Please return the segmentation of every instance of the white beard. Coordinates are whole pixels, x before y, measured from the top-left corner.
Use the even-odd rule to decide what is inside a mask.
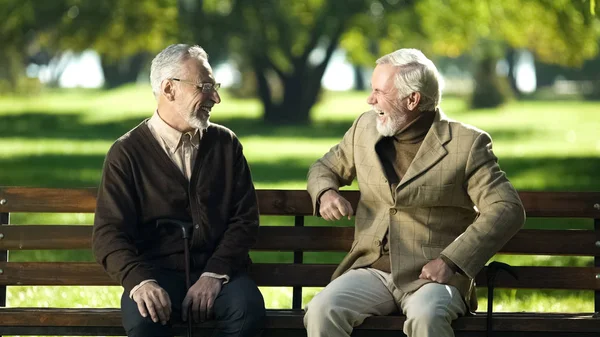
[[[195,116],[188,115],[188,118],[186,118],[187,123],[192,127],[198,129],[202,129],[200,130],[206,129],[209,127],[210,123],[208,119],[202,119]]]
[[[184,119],[189,126],[193,128],[202,130],[207,129],[210,124],[208,116],[207,118],[197,116],[193,107],[183,107],[179,106],[178,111],[179,115]]]
[[[386,118],[385,122],[381,122],[379,118],[379,109],[374,109],[378,115],[376,127],[378,132],[385,137],[391,137],[400,131],[402,125],[404,121],[402,117],[397,115],[396,113],[385,113]]]

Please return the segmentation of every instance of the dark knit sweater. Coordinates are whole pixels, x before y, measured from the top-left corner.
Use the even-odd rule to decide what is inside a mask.
[[[190,249],[192,270],[233,276],[236,272],[247,268],[250,263],[248,252],[257,239],[259,221],[257,200],[249,168],[242,152],[242,146],[234,134],[225,127],[213,124],[204,132],[189,182],[160,146],[144,121],[115,142],[106,156],[101,183],[99,187],[93,233],[93,251],[96,259],[104,268],[110,276],[121,283],[127,293],[143,280],[154,279],[161,269],[184,270],[184,247],[181,230],[156,226],[157,219],[176,219],[193,224],[190,239]]]

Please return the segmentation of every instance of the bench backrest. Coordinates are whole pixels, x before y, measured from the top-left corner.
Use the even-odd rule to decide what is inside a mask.
[[[92,227],[83,225],[46,225],[10,224],[10,214],[24,212],[93,213],[95,208],[96,189],[56,189],[44,188],[0,187],[0,306],[5,306],[6,286],[15,285],[116,285],[97,264],[90,262],[8,262],[7,252],[11,250],[90,249]],[[594,223],[589,229],[523,229],[503,247],[500,253],[594,257],[594,264],[586,267],[556,267],[518,266],[519,281],[515,280],[502,273],[496,278],[497,287],[508,288],[595,290],[595,312],[600,311],[600,192],[520,192],[528,217],[569,218],[587,218]],[[315,226],[304,226],[305,218],[312,216],[312,206],[308,192],[301,190],[257,190],[261,216],[283,216],[294,217],[294,226],[268,226],[268,219],[263,218],[258,242],[254,249],[262,251],[288,251],[294,254],[293,263],[255,263],[252,269],[253,277],[260,286],[294,286],[293,308],[300,308],[302,287],[325,286],[336,266],[332,264],[303,264],[304,252],[335,251],[345,252],[349,250],[353,240],[354,231],[353,227]],[[358,191],[343,191],[343,195],[356,207],[359,197]],[[478,286],[487,286],[483,270],[476,278]]]

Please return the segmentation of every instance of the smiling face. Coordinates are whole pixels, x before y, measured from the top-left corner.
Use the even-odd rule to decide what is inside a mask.
[[[196,58],[188,58],[182,62],[177,75],[177,80],[171,79],[166,79],[161,82],[161,93],[158,98],[158,111],[160,116],[167,124],[181,132],[193,131],[195,129],[208,129],[210,113],[213,106],[221,101],[219,94],[214,89],[202,91],[202,85],[207,83],[215,84],[215,80],[212,73],[212,69],[207,60]]]
[[[205,93],[200,88],[193,84],[201,85],[204,83],[210,83],[214,84],[215,80],[209,63],[205,60],[201,60],[190,58],[183,63],[181,77],[182,81],[178,83],[179,89],[173,102],[175,111],[179,116],[184,124],[185,129],[206,129],[209,125],[209,119],[211,110],[214,105],[220,103],[220,96],[215,90]]]
[[[408,103],[409,97],[399,98],[398,90],[394,82],[394,78],[398,71],[401,71],[400,67],[389,64],[378,64],[374,70],[371,81],[372,91],[366,102],[371,105],[374,111],[378,114],[377,125],[378,132],[383,136],[389,137],[394,135],[416,118],[418,114],[417,109],[408,109]]]

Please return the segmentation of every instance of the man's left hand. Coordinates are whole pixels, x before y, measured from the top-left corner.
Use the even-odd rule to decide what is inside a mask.
[[[423,267],[420,275],[419,276],[420,279],[427,279],[442,284],[446,284],[454,274],[451,268],[440,258],[437,258],[431,261],[430,261]]]
[[[212,317],[212,309],[217,296],[221,290],[223,281],[220,279],[207,276],[203,276],[198,279],[192,287],[188,291],[182,303],[182,319],[186,322],[190,305],[192,309],[192,315],[195,322],[203,322]]]

